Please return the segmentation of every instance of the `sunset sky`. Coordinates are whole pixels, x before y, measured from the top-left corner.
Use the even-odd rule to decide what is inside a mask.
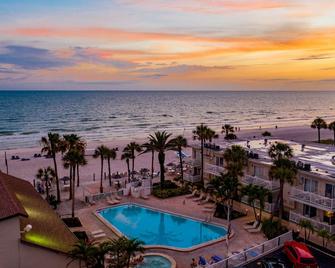
[[[221,0],[57,0],[0,0],[0,89],[119,89],[142,90],[146,89],[225,90],[335,90],[335,0],[329,0]]]

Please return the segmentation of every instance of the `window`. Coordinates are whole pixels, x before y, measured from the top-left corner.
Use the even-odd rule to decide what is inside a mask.
[[[290,246],[288,246],[288,249],[290,252],[294,257],[296,260],[298,257],[298,256],[294,249]]]
[[[216,157],[216,164],[217,166],[221,166],[222,167],[224,163],[224,161],[223,157]]]
[[[262,177],[263,173],[263,169],[262,168],[258,166],[254,166],[254,176],[261,177]]]
[[[311,206],[307,205],[304,204],[303,208],[304,216],[308,216],[308,217],[312,218],[316,216],[316,212],[317,212],[316,208]]]
[[[301,177],[303,183],[304,189],[304,191],[315,193],[317,193],[318,187],[318,181],[307,178],[302,177],[302,179]]]
[[[325,196],[329,198],[335,198],[335,185],[331,184],[328,184],[328,182],[325,186]]]

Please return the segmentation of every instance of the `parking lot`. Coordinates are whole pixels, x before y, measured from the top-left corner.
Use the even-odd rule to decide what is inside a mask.
[[[331,255],[323,253],[318,250],[311,247],[309,247],[316,259],[320,268],[335,268],[335,256],[331,257]],[[288,265],[286,266],[288,267],[292,267],[292,265],[289,261],[286,256],[282,251],[283,250],[278,250],[262,258],[243,267],[248,268],[259,268],[259,265],[256,264],[261,261],[263,259],[270,258],[274,258],[279,259]]]

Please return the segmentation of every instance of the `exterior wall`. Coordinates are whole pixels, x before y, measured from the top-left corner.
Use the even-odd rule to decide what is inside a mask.
[[[79,263],[76,261],[72,262],[68,267],[67,265],[71,260],[64,254],[60,253],[40,247],[32,245],[25,243],[21,243],[21,257],[22,259],[20,268],[33,268],[40,267],[45,265],[49,268],[64,268],[62,267],[77,268]]]
[[[19,267],[19,257],[20,235],[20,226],[19,217],[14,217],[0,221],[0,240],[1,238],[0,247],[0,267],[9,268],[15,268]]]

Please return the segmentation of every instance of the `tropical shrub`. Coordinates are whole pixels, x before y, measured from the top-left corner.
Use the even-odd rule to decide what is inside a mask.
[[[166,188],[161,189],[160,187],[156,187],[155,189],[154,187],[152,194],[157,197],[163,199],[167,198],[172,197],[183,195],[190,193],[188,187],[182,187],[166,189]]]
[[[279,221],[269,219],[265,219],[262,223],[262,230],[264,234],[268,239],[272,239],[286,232],[287,232],[287,228],[281,225]]]
[[[270,132],[266,131],[265,130],[262,134],[263,137],[272,136],[272,134]]]

